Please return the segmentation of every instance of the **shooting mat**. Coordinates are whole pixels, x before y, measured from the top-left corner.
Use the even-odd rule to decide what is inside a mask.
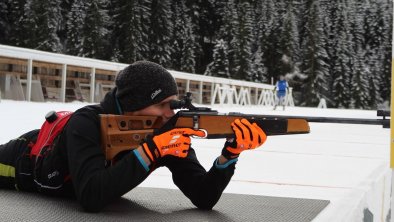
[[[107,207],[101,213],[85,213],[75,199],[63,199],[44,196],[34,193],[28,193],[6,190],[0,190],[0,221],[7,221],[92,221],[96,222],[103,221],[188,221],[270,221],[296,222],[311,221],[329,204],[328,200],[274,197],[266,196],[235,194],[224,193],[219,201],[212,211],[205,211],[196,209],[192,204],[179,190],[156,188],[136,188],[125,195]]]

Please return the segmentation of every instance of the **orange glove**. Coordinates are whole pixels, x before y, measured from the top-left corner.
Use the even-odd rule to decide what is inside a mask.
[[[265,142],[267,137],[263,130],[255,123],[251,124],[248,120],[244,119],[235,119],[231,124],[233,130],[235,134],[235,139],[232,138],[227,140],[222,151],[222,155],[227,159],[232,159],[237,158],[242,151],[250,149],[254,149],[260,146]]]
[[[147,138],[145,142],[142,145],[144,151],[149,158],[150,158],[151,162],[155,162],[159,158],[164,156],[169,155],[175,156],[183,158],[187,156],[189,148],[190,148],[191,140],[190,136],[195,135],[195,136],[204,137],[205,133],[204,131],[189,129],[191,128],[176,128],[171,130],[155,136]]]

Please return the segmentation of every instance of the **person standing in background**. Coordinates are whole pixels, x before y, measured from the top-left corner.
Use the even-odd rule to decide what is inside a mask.
[[[279,79],[276,83],[274,90],[275,93],[276,91],[276,95],[274,109],[275,110],[278,105],[282,105],[283,106],[283,110],[285,110],[285,103],[286,95],[289,90],[289,88],[288,84],[283,75],[281,75],[280,74]]]

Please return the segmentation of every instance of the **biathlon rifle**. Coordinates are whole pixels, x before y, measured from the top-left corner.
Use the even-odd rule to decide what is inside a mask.
[[[174,100],[170,102],[171,109],[181,109],[163,126],[161,117],[151,116],[138,116],[124,115],[100,114],[102,146],[107,160],[112,160],[115,156],[121,152],[136,148],[148,135],[152,135],[175,128],[189,128],[205,130],[207,134],[206,139],[221,138],[229,138],[234,137],[233,131],[231,127],[231,122],[238,118],[245,118],[252,122],[254,122],[262,128],[267,136],[277,135],[298,134],[310,133],[309,122],[328,123],[361,124],[383,125],[384,129],[390,127],[389,111],[378,110],[377,115],[383,117],[383,119],[340,118],[334,117],[319,117],[297,116],[266,115],[262,115],[235,113],[220,113],[207,107],[196,107],[192,104],[191,93],[187,93],[181,100]]]
[[[191,93],[187,93],[181,100],[171,100],[170,105],[171,109],[181,109],[167,122],[163,126],[161,117],[153,116],[140,116],[122,115],[100,114],[102,148],[105,154],[107,160],[111,160],[117,155],[122,152],[136,148],[148,135],[153,135],[175,128],[187,128],[200,129],[206,131],[206,139],[221,138],[230,138],[235,136],[230,124],[236,119],[241,118],[248,119],[251,123],[255,123],[261,127],[267,136],[276,135],[297,134],[310,133],[310,128],[308,123],[305,119],[295,118],[286,118],[279,116],[270,116],[236,113],[220,113],[207,107],[196,107],[192,104]]]

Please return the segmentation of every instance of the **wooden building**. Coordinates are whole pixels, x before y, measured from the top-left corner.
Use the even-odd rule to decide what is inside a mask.
[[[128,64],[117,63],[93,59],[65,55],[3,45],[0,45],[0,90],[2,99],[8,99],[45,102],[43,101],[53,101],[64,102],[79,101],[92,103],[100,101],[106,93],[114,86],[114,82],[117,72],[127,66]],[[200,104],[221,104],[244,105],[259,105],[272,106],[274,103],[274,95],[273,90],[274,86],[265,84],[206,76],[180,72],[169,70],[176,80],[179,90],[180,96],[190,91],[193,96],[193,101]],[[287,105],[294,106],[291,92],[286,99]]]

